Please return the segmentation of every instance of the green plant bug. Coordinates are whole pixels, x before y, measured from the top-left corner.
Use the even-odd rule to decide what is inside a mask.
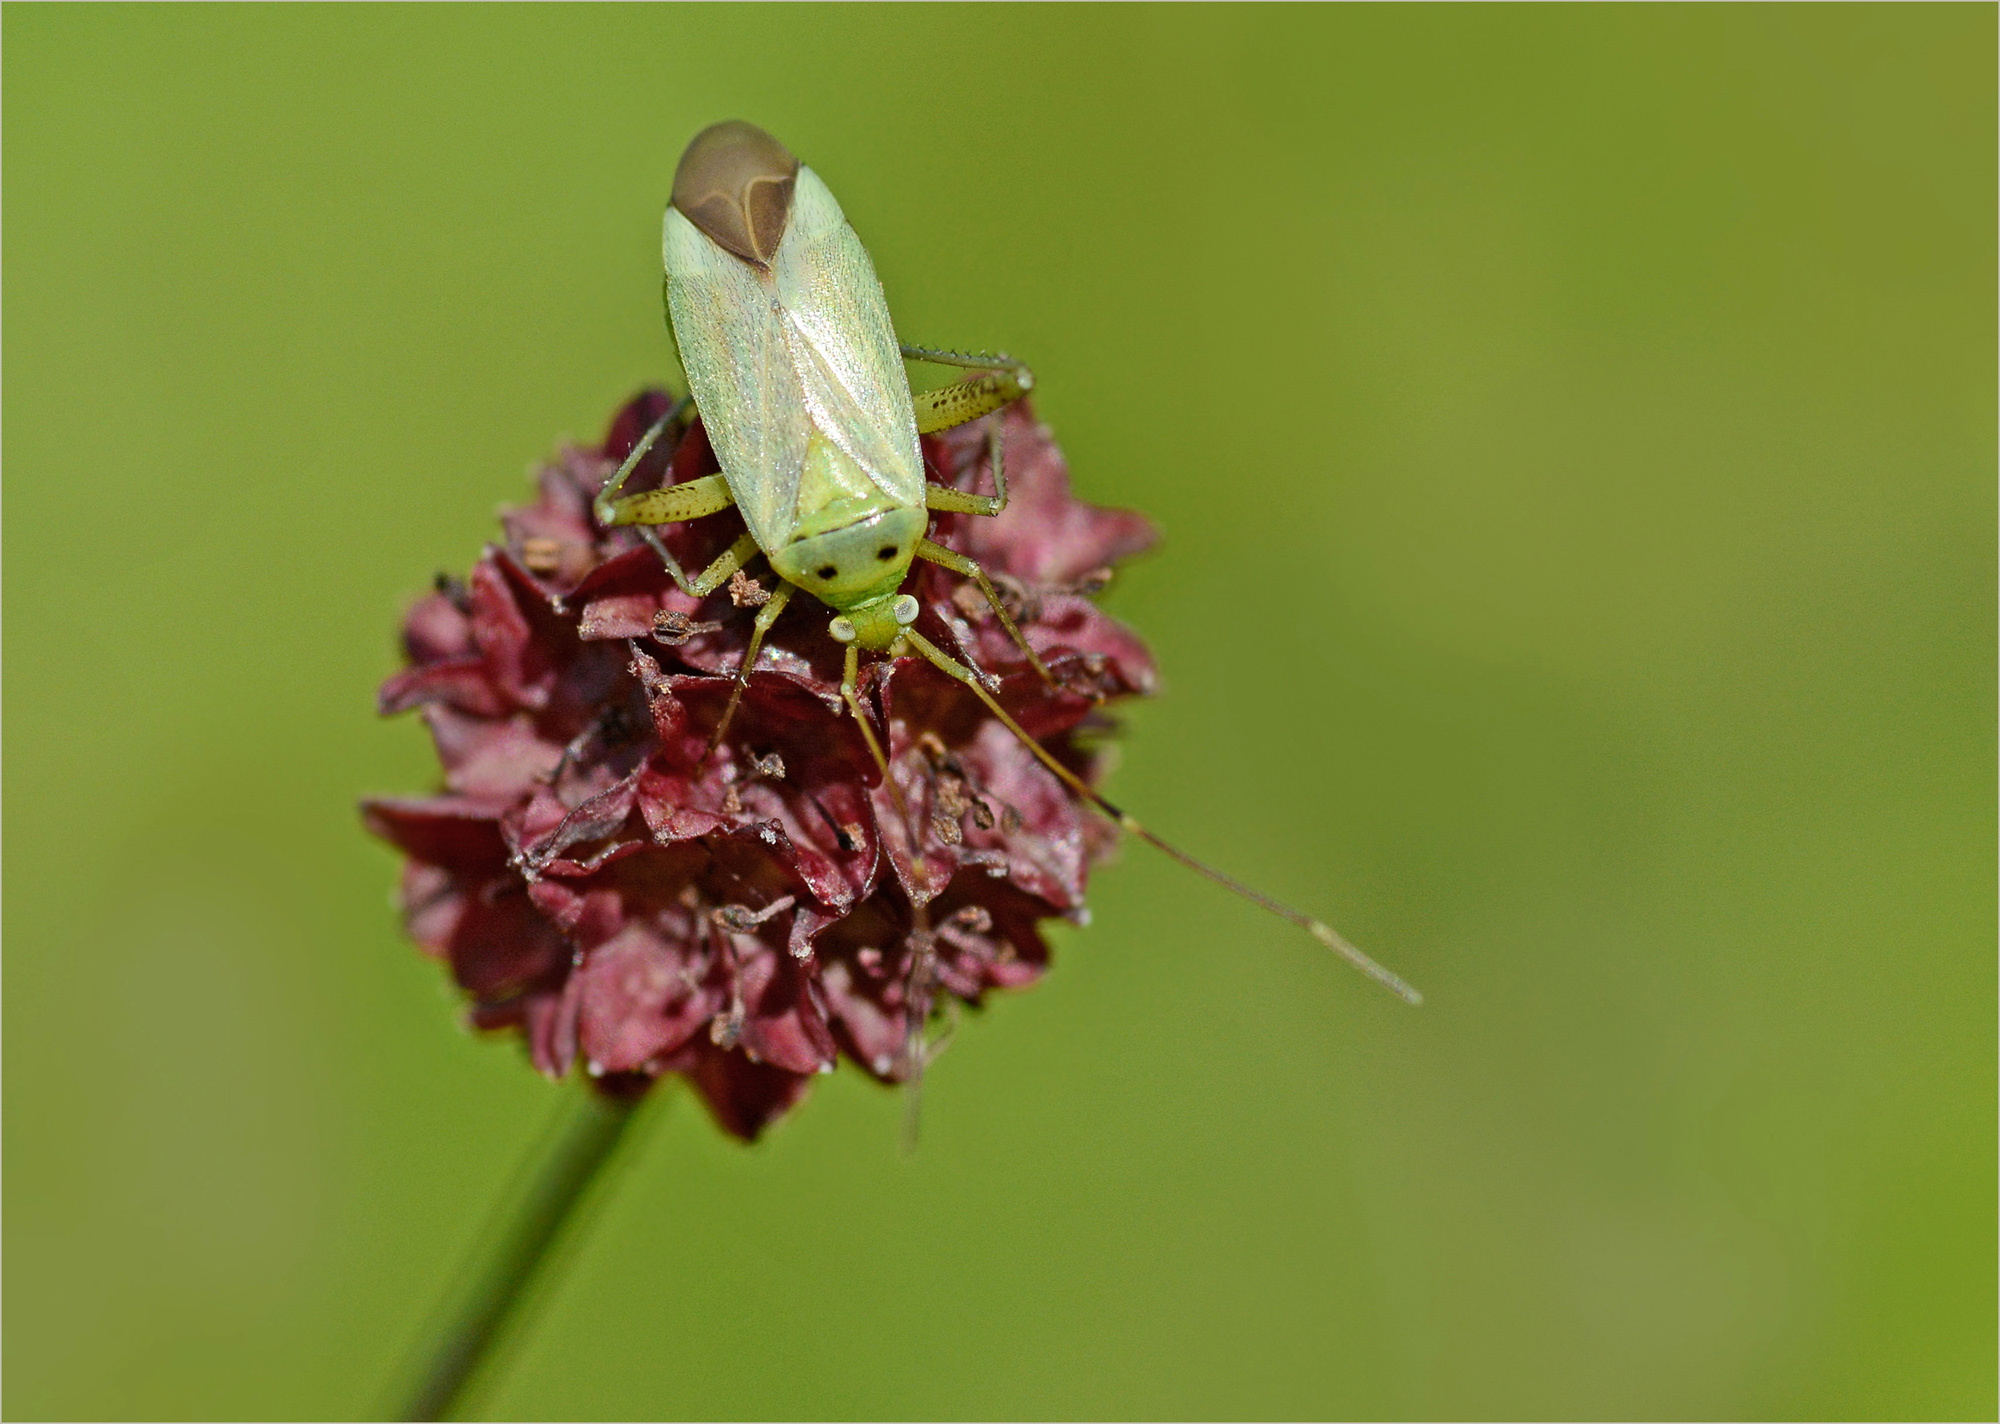
[[[1020,632],[987,574],[974,560],[926,539],[931,511],[993,516],[1007,507],[1005,475],[998,440],[989,444],[995,495],[979,495],[927,482],[917,439],[988,415],[1025,395],[1035,384],[1030,368],[1008,356],[967,355],[899,344],[871,260],[826,184],[772,136],[747,122],[729,120],[699,132],[680,158],[663,224],[664,301],[693,399],[721,472],[649,492],[620,496],[631,470],[684,410],[671,411],[643,437],[594,502],[601,524],[638,526],[682,591],[698,597],[716,591],[760,551],[780,581],[758,614],[728,705],[709,741],[718,745],[741,698],[765,636],[800,589],[833,610],[828,633],[846,648],[841,693],[893,798],[901,803],[880,742],[857,692],[860,652],[922,657],[969,689],[1053,774],[1129,833],[1300,928],[1410,1003],[1422,1002],[1416,990],[1322,923],[1199,861],[1152,833],[1048,753],[1001,707],[981,673],[945,653],[917,632],[918,600],[900,591],[914,560],[924,558],[974,581],[1037,673],[1053,684],[1051,673]],[[719,512],[734,505],[749,531],[691,579],[651,529]],[[913,396],[904,359],[964,368],[978,375]]]

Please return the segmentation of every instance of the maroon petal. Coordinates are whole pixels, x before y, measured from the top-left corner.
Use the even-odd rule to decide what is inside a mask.
[[[498,717],[509,711],[506,698],[489,676],[486,660],[477,653],[414,665],[386,680],[378,694],[378,710],[383,716],[438,702],[477,716]]]
[[[540,498],[535,503],[502,512],[510,555],[541,584],[561,592],[572,587],[598,563],[595,527],[590,514],[591,499],[616,467],[596,452],[570,446],[540,472],[538,483]]]
[[[539,873],[548,870],[559,857],[580,863],[572,851],[578,847],[621,839],[636,804],[639,777],[637,773],[566,809],[548,791],[538,789],[533,806],[545,809],[542,815],[522,823],[517,831],[518,843],[530,866]],[[560,808],[561,814],[552,826],[546,824],[548,814]]]
[[[504,801],[533,792],[554,770],[562,759],[562,748],[538,737],[531,721],[519,716],[504,721],[470,716],[446,705],[432,705],[423,709],[446,774],[446,787],[456,794],[484,801]]]
[[[462,871],[492,871],[505,865],[508,852],[491,806],[453,796],[416,799],[377,798],[363,802],[364,823],[371,832],[395,845],[414,859]]]
[[[566,939],[581,949],[590,950],[619,933],[626,923],[625,907],[618,889],[608,885],[595,885],[549,876],[533,881],[528,887],[528,893],[538,909]]]
[[[549,1078],[560,1079],[568,1074],[578,1052],[578,991],[573,981],[559,993],[537,993],[524,996],[524,1023],[532,1063]]]
[[[471,625],[465,609],[443,593],[435,593],[417,601],[406,616],[403,632],[403,640],[407,655],[415,663],[429,663],[472,653]]]
[[[766,951],[745,957],[738,968],[738,982],[746,1013],[741,1032],[741,1047],[755,1060],[796,1073],[831,1071],[837,1048],[819,1005],[815,1003],[812,985],[799,963],[788,955]]]
[[[459,877],[441,867],[413,859],[406,860],[398,891],[398,900],[403,910],[405,931],[416,944],[435,957],[443,957],[464,910],[465,896],[460,887]]]
[[[876,1078],[889,1082],[899,1076],[899,1065],[907,1040],[906,1017],[900,1002],[894,1008],[882,1002],[883,982],[870,982],[857,962],[839,959],[824,965],[820,982],[835,1031],[849,1055]]]
[[[579,995],[579,1039],[583,1051],[598,1071],[619,1072],[639,1069],[650,1060],[680,1047],[721,1008],[722,994],[694,982],[686,955],[676,953],[663,939],[643,926],[631,926],[616,938],[592,951],[575,977]]]
[[[496,876],[465,896],[464,906],[444,948],[460,986],[479,999],[502,999],[536,986],[564,970],[572,957],[566,940],[535,908],[524,886],[518,881]]]
[[[754,1062],[740,1051],[725,1051],[698,1038],[670,1060],[668,1066],[687,1074],[721,1128],[746,1141],[754,1141],[771,1122],[801,1101],[810,1088],[813,1075],[790,1072],[774,1065]]]
[[[543,706],[548,699],[552,649],[535,641],[533,627],[517,595],[517,584],[503,573],[500,559],[490,557],[476,566],[469,582],[474,640],[495,683],[516,706],[532,708]]]

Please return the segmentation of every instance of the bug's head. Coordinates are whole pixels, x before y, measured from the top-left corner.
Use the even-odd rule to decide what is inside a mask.
[[[855,645],[868,651],[887,652],[895,650],[901,642],[905,630],[915,623],[920,610],[916,598],[906,594],[892,594],[849,608],[830,621],[828,632],[838,643]]]
[[[713,125],[696,134],[679,161],[672,189],[672,206],[719,246],[759,268],[767,268],[777,250],[790,214],[798,160],[772,136],[748,122],[733,120]]]
[[[903,583],[928,521],[924,510],[909,508],[872,509],[858,519],[844,513],[842,501],[822,520],[804,521],[794,541],[767,556],[780,576],[842,612],[891,596]]]

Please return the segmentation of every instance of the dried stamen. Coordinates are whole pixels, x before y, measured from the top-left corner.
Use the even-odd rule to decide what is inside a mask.
[[[770,602],[772,594],[757,581],[749,577],[739,568],[733,573],[727,588],[728,594],[736,608],[760,607]]]
[[[697,621],[682,611],[662,609],[654,614],[652,637],[668,647],[682,647],[694,636],[719,631],[724,625],[719,622]]]

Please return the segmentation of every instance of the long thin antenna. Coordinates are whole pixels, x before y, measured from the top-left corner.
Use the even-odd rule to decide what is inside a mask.
[[[1148,830],[1136,819],[1106,799],[1060,762],[1019,726],[969,669],[948,656],[912,629],[905,629],[902,636],[933,665],[971,689],[988,708],[1048,769],[1127,832],[1151,844],[1180,863],[1302,929],[1355,968],[1414,1006],[1422,1003],[1422,994],[1400,977],[1369,957],[1328,925],[1273,898],[1204,863]]]

